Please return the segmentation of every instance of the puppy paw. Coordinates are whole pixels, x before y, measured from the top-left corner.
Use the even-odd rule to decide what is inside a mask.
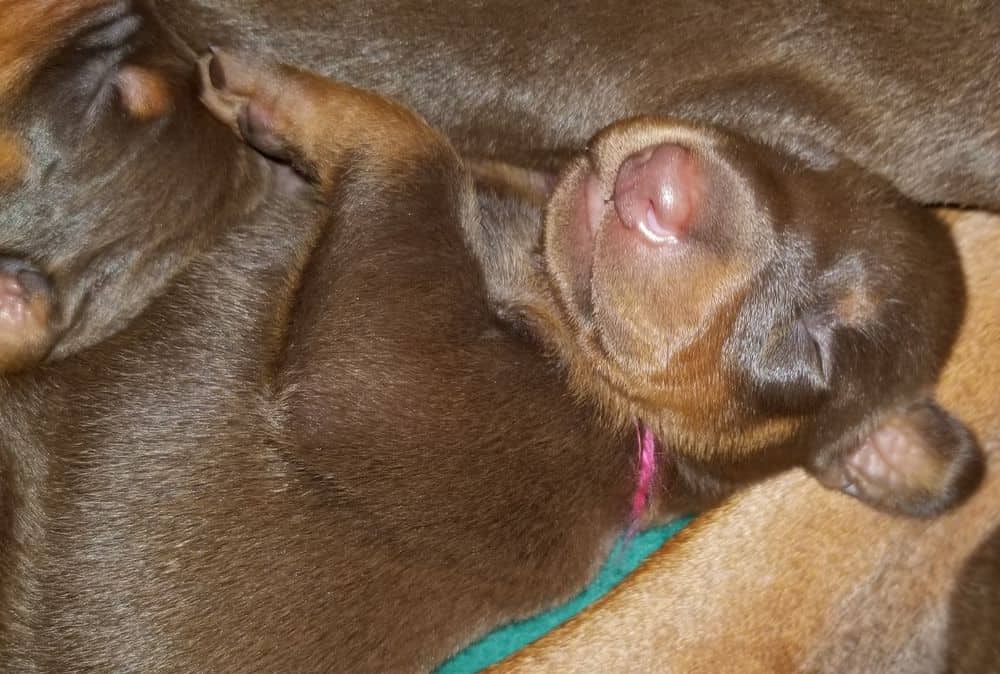
[[[447,143],[413,112],[386,98],[288,65],[261,64],[250,57],[234,56],[218,48],[200,59],[201,98],[208,110],[254,148],[264,155],[289,165],[305,179],[324,190],[333,186],[347,161],[364,161],[370,169],[392,173],[397,167],[413,165],[414,159],[445,150]]]
[[[283,93],[282,79],[272,67],[235,57],[221,49],[214,49],[199,60],[199,72],[201,83],[201,100],[209,111],[251,146],[263,154],[279,161],[290,162],[293,158],[292,146],[282,130],[288,124],[282,124],[280,118],[280,99]]]
[[[0,372],[16,371],[30,366],[42,360],[52,346],[51,316],[54,306],[54,299],[51,287],[43,274],[23,261],[11,258],[0,258]]]

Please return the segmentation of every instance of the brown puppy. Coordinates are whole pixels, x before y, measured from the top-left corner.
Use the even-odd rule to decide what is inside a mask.
[[[619,119],[640,114],[665,114],[734,128],[764,142],[798,142],[805,153],[817,148],[834,151],[891,180],[905,194],[923,203],[952,203],[1000,208],[1000,139],[1000,23],[995,3],[950,3],[922,0],[907,3],[905,13],[892,5],[861,0],[824,4],[785,0],[755,0],[717,5],[698,0],[619,2],[615,0],[575,0],[543,5],[531,0],[492,2],[390,0],[373,9],[370,0],[180,0],[159,5],[160,10],[192,28],[199,48],[227,44],[251,53],[269,53],[351,83],[388,94],[417,109],[452,139],[463,153],[515,162],[546,161],[554,149],[571,153],[601,128]]]
[[[639,119],[605,129],[561,176],[547,207],[543,234],[524,237],[525,222],[490,232],[473,220],[462,223],[483,266],[495,309],[542,340],[567,364],[573,388],[598,404],[613,427],[627,428],[637,419],[665,441],[671,507],[713,503],[739,484],[782,467],[805,464],[825,482],[889,511],[933,515],[967,497],[981,477],[981,458],[970,434],[926,395],[957,331],[964,296],[955,254],[944,226],[847,162],[832,156],[813,166],[725,131],[667,120]],[[204,99],[210,108],[253,146],[271,156],[287,161],[330,193],[342,168],[345,140],[364,135],[371,104],[356,110],[349,97],[377,101],[393,119],[407,119],[406,113],[374,97],[300,71],[249,65],[222,54],[208,61]],[[376,128],[362,146],[378,163],[427,153],[425,135],[410,131],[414,123]],[[849,202],[837,196],[841,191],[859,196]]]
[[[599,605],[512,658],[496,671],[765,672],[877,672],[889,674],[975,674],[1000,671],[996,628],[1000,619],[998,545],[1000,514],[1000,405],[996,393],[1000,375],[1000,272],[995,262],[1000,252],[1000,218],[976,213],[951,214],[970,289],[969,316],[937,391],[942,400],[969,421],[988,451],[991,467],[983,487],[966,505],[931,522],[890,518],[821,492],[801,474],[789,474],[740,494],[716,511],[702,516]]]
[[[941,225],[845,160],[829,155],[808,164],[780,148],[761,146],[735,134],[684,124],[639,120],[610,127],[591,142],[588,156],[575,161],[563,175],[548,204],[540,252],[515,238],[489,241],[478,249],[500,310],[531,323],[568,363],[576,388],[598,400],[619,425],[636,418],[653,427],[674,453],[667,452],[677,479],[714,500],[757,470],[747,453],[760,452],[772,465],[802,462],[824,482],[889,510],[929,515],[968,494],[980,475],[979,456],[966,432],[926,398],[909,393],[931,385],[901,375],[931,358],[940,365],[949,350],[963,302],[954,249]],[[947,329],[934,336],[906,336],[914,325],[909,315]],[[841,191],[858,196],[850,201],[834,196]],[[511,265],[517,249],[524,259]]]

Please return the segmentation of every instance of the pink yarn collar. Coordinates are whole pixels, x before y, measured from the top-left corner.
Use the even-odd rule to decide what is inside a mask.
[[[630,538],[636,531],[650,501],[653,483],[657,471],[656,440],[655,436],[651,429],[640,421],[635,421],[638,453],[636,471],[636,486],[632,496],[631,507],[627,537]]]

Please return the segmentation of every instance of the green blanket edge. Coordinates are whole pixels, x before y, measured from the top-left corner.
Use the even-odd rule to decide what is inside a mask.
[[[479,671],[496,663],[538,639],[565,622],[602,597],[632,572],[649,556],[691,521],[692,516],[686,516],[668,524],[638,533],[626,544],[621,539],[616,543],[595,579],[575,597],[563,604],[535,616],[500,627],[464,649],[438,667],[434,674],[468,674]]]

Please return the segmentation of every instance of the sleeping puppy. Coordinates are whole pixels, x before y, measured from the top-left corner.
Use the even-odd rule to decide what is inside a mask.
[[[460,222],[483,270],[492,306],[504,321],[534,337],[564,364],[573,390],[596,404],[612,427],[638,426],[647,478],[662,460],[672,498],[661,507],[691,507],[679,498],[678,483],[697,505],[715,502],[740,484],[787,466],[804,465],[822,481],[885,510],[916,515],[933,515],[967,498],[982,476],[982,460],[972,434],[933,401],[930,391],[954,340],[962,315],[964,293],[956,252],[943,225],[880,181],[871,179],[850,162],[828,154],[794,152],[797,147],[768,147],[721,129],[662,118],[641,118],[618,123],[599,133],[553,184],[540,231],[537,217],[495,227],[499,213]],[[291,67],[266,67],[219,52],[203,62],[205,104],[256,149],[291,166],[330,195],[344,166],[345,139],[364,135],[364,116],[352,98],[385,108],[380,118],[407,119],[407,112],[378,98]],[[480,175],[540,201],[554,181],[501,166],[479,166]],[[376,164],[413,142],[394,124],[379,129],[360,143]],[[654,436],[669,450],[655,450]]]
[[[757,470],[747,453],[753,447],[771,466],[801,462],[824,483],[891,511],[930,515],[964,498],[979,479],[982,466],[972,437],[930,399],[931,379],[906,375],[925,369],[938,371],[949,350],[962,314],[964,289],[953,281],[958,268],[951,239],[933,218],[841,158],[801,151],[801,145],[766,147],[719,129],[642,118],[610,127],[591,141],[588,155],[571,163],[552,194],[543,217],[521,222],[544,222],[539,239],[493,240],[478,249],[500,311],[532,326],[566,362],[576,389],[596,401],[621,426],[636,418],[676,451],[665,453],[674,491],[678,480],[714,501]],[[544,176],[526,176],[504,165],[475,163],[473,171],[500,191],[548,185]],[[914,332],[913,315],[945,329]],[[838,190],[858,198],[837,198]]]

